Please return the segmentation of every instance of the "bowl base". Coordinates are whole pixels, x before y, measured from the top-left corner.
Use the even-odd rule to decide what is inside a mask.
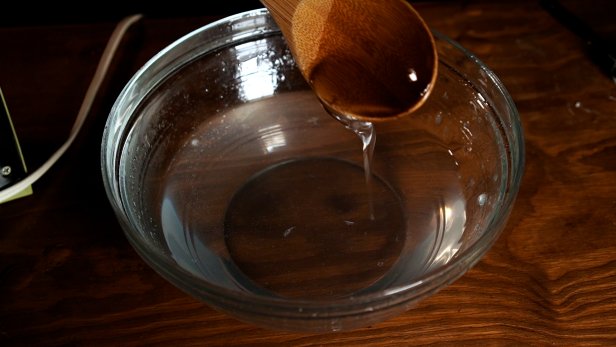
[[[307,158],[288,161],[274,165],[256,174],[236,192],[227,210],[225,221],[225,239],[230,256],[240,272],[236,277],[247,288],[258,286],[278,296],[306,299],[345,296],[367,288],[382,278],[398,259],[405,243],[406,219],[402,202],[397,193],[380,178],[373,177],[370,190],[366,183],[363,169],[353,163],[331,158]]]

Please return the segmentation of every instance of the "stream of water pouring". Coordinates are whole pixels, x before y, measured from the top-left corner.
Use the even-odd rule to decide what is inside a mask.
[[[375,219],[373,192],[372,181],[372,169],[371,171],[374,150],[376,141],[376,133],[372,122],[367,121],[351,120],[341,116],[337,116],[336,118],[344,124],[346,128],[354,132],[359,137],[362,142],[364,172],[368,197],[370,216],[371,221]]]

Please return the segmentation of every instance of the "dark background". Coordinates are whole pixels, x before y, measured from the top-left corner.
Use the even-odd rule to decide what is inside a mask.
[[[252,9],[264,7],[258,0],[195,1],[191,0],[155,1],[133,0],[123,1],[119,0],[97,1],[71,1],[67,0],[49,1],[39,1],[10,0],[2,2],[0,13],[0,26],[44,25],[57,24],[99,22],[116,21],[128,15],[140,13],[150,17],[188,17],[210,15],[214,13],[226,15]]]
[[[7,0],[0,5],[0,26],[44,25],[55,24],[82,23],[116,21],[128,15],[140,13],[150,17],[195,17],[215,14],[228,15],[240,12],[264,7],[259,0],[240,0],[206,1],[185,0],[163,1],[128,0],[86,1],[81,2],[72,0],[41,1]],[[468,1],[434,0],[414,0],[410,3],[427,2],[454,2],[463,4]]]
[[[92,1],[77,2],[73,0],[41,1],[7,0],[0,5],[0,27],[15,26],[44,25],[103,22],[116,22],[128,15],[139,13],[149,17],[161,18],[184,17],[196,17],[215,14],[222,15],[228,15],[257,8],[264,7],[259,0],[198,1],[192,0],[157,1],[135,0],[124,1],[120,0]],[[586,39],[590,35],[596,35],[612,47],[616,44],[616,21],[613,17],[616,13],[616,0],[537,0],[538,3],[572,30]],[[409,0],[410,3],[443,2],[453,2],[462,5],[468,0]],[[499,2],[517,2],[514,0],[503,0]],[[494,1],[483,1],[489,3]]]

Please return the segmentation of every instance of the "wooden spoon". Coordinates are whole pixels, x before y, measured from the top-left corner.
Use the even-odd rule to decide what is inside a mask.
[[[433,88],[437,73],[437,55],[434,40],[429,29],[421,17],[409,4],[401,0],[261,0],[271,13],[287,41],[302,73],[325,106],[338,117],[354,120],[373,121],[392,119],[410,114],[425,102]]]

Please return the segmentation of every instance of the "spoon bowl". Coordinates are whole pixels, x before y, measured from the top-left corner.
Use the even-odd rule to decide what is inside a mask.
[[[363,1],[341,0],[262,0],[280,27],[292,51],[300,70],[319,98],[335,116],[349,120],[372,121],[390,120],[411,114],[425,102],[433,88],[437,73],[438,60],[434,40],[428,27],[417,11],[404,0]]]

